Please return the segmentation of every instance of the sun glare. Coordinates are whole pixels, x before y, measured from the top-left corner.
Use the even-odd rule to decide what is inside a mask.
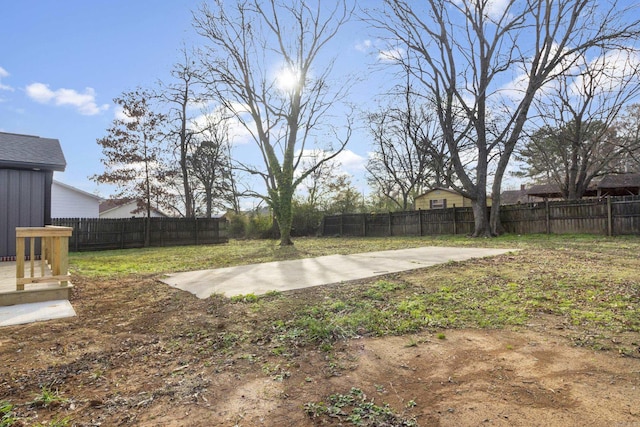
[[[286,92],[290,92],[297,88],[300,83],[300,76],[298,72],[289,68],[284,68],[278,73],[277,78],[277,85],[279,89]]]

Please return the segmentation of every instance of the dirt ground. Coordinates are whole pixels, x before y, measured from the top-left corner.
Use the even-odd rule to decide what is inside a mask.
[[[305,411],[305,403],[326,401],[330,395],[358,388],[377,405],[389,404],[395,413],[422,426],[640,426],[640,354],[631,357],[572,345],[571,337],[577,333],[554,316],[541,315],[519,330],[444,330],[399,337],[353,339],[338,342],[330,353],[309,345],[280,352],[268,344],[260,313],[248,310],[245,304],[231,304],[218,299],[200,300],[185,292],[170,288],[151,277],[129,277],[119,280],[105,281],[76,278],[72,304],[79,315],[74,318],[0,329],[0,398],[14,405],[13,412],[20,420],[13,425],[54,425],[67,419],[67,426],[300,426],[341,425],[336,417],[313,417]],[[319,297],[315,288],[292,293],[291,304]],[[623,337],[637,346],[640,336]],[[43,388],[56,398],[43,399]],[[244,333],[252,338],[244,341],[236,339]]]

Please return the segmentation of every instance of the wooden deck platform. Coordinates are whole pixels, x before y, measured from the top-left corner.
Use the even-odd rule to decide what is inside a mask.
[[[46,267],[44,282],[25,285],[25,290],[19,291],[16,290],[16,262],[0,262],[0,306],[7,306],[21,304],[60,300],[69,300],[72,287],[74,286],[69,282],[66,286],[61,286],[58,282],[53,280],[50,282],[46,281],[46,277],[52,275],[50,269]],[[25,262],[25,277],[29,277],[30,269],[30,262]],[[40,269],[40,261],[36,261],[38,273]]]

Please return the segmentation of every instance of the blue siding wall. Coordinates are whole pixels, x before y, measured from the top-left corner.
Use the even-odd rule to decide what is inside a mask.
[[[46,181],[48,171],[39,171],[4,169],[0,169],[0,257],[15,256],[15,227],[32,226],[40,227],[45,225]]]

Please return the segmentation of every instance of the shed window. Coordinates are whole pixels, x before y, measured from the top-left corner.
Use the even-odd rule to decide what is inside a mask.
[[[434,199],[430,200],[430,209],[445,209],[446,207],[446,199],[442,198],[444,199]]]

